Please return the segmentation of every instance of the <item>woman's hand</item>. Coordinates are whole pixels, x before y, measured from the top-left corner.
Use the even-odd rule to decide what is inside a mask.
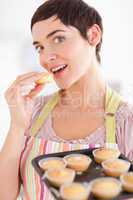
[[[29,73],[18,76],[11,86],[9,87],[5,93],[5,97],[9,107],[11,118],[11,125],[16,127],[21,128],[25,130],[29,127],[31,119],[34,103],[34,98],[43,88],[47,82],[45,79],[45,83],[37,84],[36,82],[46,74],[47,76],[47,73],[42,73],[32,72],[30,73]],[[33,83],[35,87],[29,91],[29,94],[23,95],[22,93],[22,89],[27,86],[33,85]]]

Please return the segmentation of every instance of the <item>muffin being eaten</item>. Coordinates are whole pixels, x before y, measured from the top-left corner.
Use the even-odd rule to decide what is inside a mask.
[[[40,85],[45,83],[48,82],[53,82],[54,80],[52,75],[48,73],[43,73],[41,78],[36,81],[36,84],[40,84]]]

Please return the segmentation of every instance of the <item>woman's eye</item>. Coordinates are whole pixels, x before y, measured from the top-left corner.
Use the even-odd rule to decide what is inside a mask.
[[[60,36],[58,36],[54,38],[54,42],[57,43],[64,42],[65,38],[66,37]]]
[[[38,53],[40,53],[43,48],[44,47],[38,46],[35,47],[35,48]]]

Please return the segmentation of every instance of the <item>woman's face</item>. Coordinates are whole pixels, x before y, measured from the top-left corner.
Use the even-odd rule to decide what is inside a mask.
[[[49,72],[53,73],[54,77],[55,80],[59,88],[66,89],[70,87],[76,82],[88,71],[90,64],[92,60],[92,48],[88,41],[84,39],[83,38],[75,27],[71,26],[66,26],[58,19],[55,20],[55,16],[45,20],[41,21],[34,24],[32,29],[33,43],[35,47],[39,54],[39,58],[41,66],[44,68]]]

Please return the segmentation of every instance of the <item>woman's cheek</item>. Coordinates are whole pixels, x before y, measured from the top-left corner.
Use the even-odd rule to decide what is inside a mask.
[[[39,57],[38,57],[40,65],[44,68],[46,67],[46,62],[43,57],[44,56],[39,55]]]

